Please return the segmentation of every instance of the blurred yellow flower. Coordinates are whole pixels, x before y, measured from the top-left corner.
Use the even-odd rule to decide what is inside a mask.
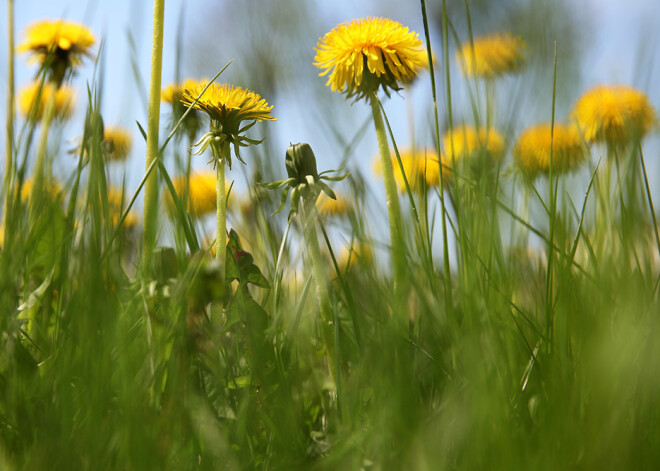
[[[487,130],[484,126],[477,131],[474,126],[466,125],[462,125],[453,128],[452,132],[447,132],[443,137],[443,149],[445,154],[447,154],[447,165],[451,166],[452,156],[452,151],[455,160],[470,158],[484,152],[494,161],[501,159],[504,155],[504,142],[502,136],[492,128]]]
[[[173,179],[173,184],[179,198],[183,198],[186,191],[188,192],[188,210],[190,214],[196,217],[200,217],[211,213],[215,213],[216,209],[216,188],[217,180],[216,173],[212,171],[192,172],[186,189],[186,176],[177,177]],[[166,192],[166,199],[171,209],[173,207],[173,203],[168,192]]]
[[[124,195],[121,188],[118,188],[113,186],[109,186],[107,196],[112,225],[117,225],[121,216],[125,210]],[[123,223],[123,227],[129,229],[135,228],[138,224],[138,219],[137,214],[133,211],[129,211]]]
[[[348,246],[343,246],[340,251],[337,257],[337,264],[341,272],[343,272],[359,264],[364,265],[373,263],[374,256],[372,247],[363,242],[357,242],[352,247]]]
[[[523,52],[525,48],[525,44],[522,39],[509,33],[503,33],[474,38],[473,43],[467,42],[463,44],[457,53],[457,58],[463,71],[466,76],[474,75],[486,78],[490,78],[517,70],[524,62]]]
[[[110,161],[122,161],[126,159],[131,151],[132,143],[132,137],[128,131],[118,126],[108,126],[104,128],[103,143],[103,148],[106,159]]]
[[[28,27],[25,34],[26,40],[17,48],[21,52],[29,52],[42,65],[51,60],[49,66],[56,84],[59,85],[67,72],[80,64],[83,55],[90,55],[90,49],[97,40],[88,28],[75,22],[60,20],[43,20],[34,23]]]
[[[521,134],[513,150],[514,159],[527,176],[533,178],[540,174],[548,174],[550,169],[551,124],[546,123],[531,127]],[[579,133],[575,127],[555,123],[553,132],[552,145],[553,174],[565,173],[576,169],[585,159],[585,151]]]
[[[161,92],[161,101],[169,103],[173,105],[180,104],[184,89],[195,89],[200,85],[204,86],[210,81],[206,78],[204,79],[185,79],[180,84],[174,83],[167,85]]]
[[[47,182],[43,190],[45,195],[47,195],[51,200],[55,200],[60,198],[63,192],[62,187],[59,182],[55,181]],[[32,179],[28,177],[23,183],[21,190],[21,201],[25,203],[30,197],[32,191],[33,183]]]
[[[319,214],[323,216],[339,216],[347,214],[353,209],[352,203],[341,195],[335,192],[336,199],[332,199],[322,192],[317,201],[316,204]]]
[[[355,95],[359,98],[368,93],[377,91],[381,85],[387,94],[388,89],[399,90],[401,84],[407,84],[415,78],[421,68],[428,67],[427,53],[417,35],[399,23],[386,18],[368,18],[355,20],[339,25],[318,41],[314,65],[322,69],[320,76],[329,75],[327,85],[334,91],[347,92],[349,97]]]
[[[439,183],[439,174],[438,155],[433,149],[399,149],[399,151],[405,174],[412,191],[417,191],[425,188],[437,187]],[[398,190],[402,193],[406,192],[406,188],[400,166],[394,150],[391,150],[393,171]],[[376,175],[382,176],[381,160],[380,156],[376,156],[373,161],[373,170]],[[444,169],[443,178],[448,178],[448,170]]]
[[[34,116],[37,121],[42,119],[46,104],[50,99],[53,93],[54,86],[48,83],[44,83],[42,88],[40,82],[33,82],[22,90],[19,96],[19,109],[22,115],[29,117],[31,112],[36,114]],[[66,86],[60,86],[55,92],[55,102],[54,117],[64,120],[71,117],[74,110],[74,90]],[[36,102],[41,89],[41,96],[37,105]]]
[[[599,85],[591,89],[581,96],[576,104],[572,114],[586,140],[619,144],[640,139],[652,128],[656,118],[656,112],[644,93],[624,85],[607,86]]]

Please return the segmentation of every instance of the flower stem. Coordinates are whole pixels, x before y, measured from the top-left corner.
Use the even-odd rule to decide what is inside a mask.
[[[225,185],[225,163],[229,157],[230,148],[229,144],[226,140],[218,147],[212,146],[213,151],[216,162],[216,174],[217,178],[216,185],[216,206],[217,222],[216,227],[215,258],[220,262],[221,270],[221,283],[224,283],[224,279],[226,254],[226,217],[227,205]]]
[[[392,257],[394,272],[394,279],[395,293],[400,290],[405,266],[405,246],[401,231],[401,216],[398,195],[394,176],[392,163],[383,120],[376,93],[372,92],[369,96],[379,147],[388,210],[392,252]]]
[[[316,291],[317,299],[321,316],[322,330],[328,353],[328,363],[331,374],[334,380],[336,378],[335,363],[335,335],[333,326],[334,322],[331,306],[326,283],[327,282],[318,240],[318,235],[316,229],[316,219],[317,215],[315,205],[315,197],[309,197],[304,199],[302,207],[305,240],[312,261],[313,273],[316,284]]]
[[[158,158],[158,141],[160,106],[162,60],[163,38],[164,8],[164,0],[154,0],[154,9],[150,87],[149,96],[147,141],[146,168],[150,167],[151,163]],[[151,263],[152,256],[156,243],[156,230],[158,219],[158,175],[155,171],[147,179],[145,186],[144,219],[143,246],[143,255],[142,260],[143,268],[148,269]]]
[[[55,113],[56,97],[56,90],[53,86],[52,92],[49,96],[46,102],[42,122],[42,127],[41,134],[37,149],[36,160],[30,199],[30,207],[34,210],[40,205],[41,197],[47,177],[46,173],[49,167],[47,164],[47,147],[49,130]],[[48,86],[44,83],[44,87]]]
[[[4,215],[5,223],[7,223],[9,208],[10,208],[11,186],[13,178],[13,164],[14,118],[15,99],[14,76],[14,30],[13,23],[14,15],[13,0],[8,0],[8,85],[6,125],[6,133],[5,172],[3,188],[5,193],[5,200]],[[4,230],[8,230],[6,224]]]

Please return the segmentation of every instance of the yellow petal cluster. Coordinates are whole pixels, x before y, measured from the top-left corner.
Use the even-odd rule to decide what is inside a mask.
[[[104,154],[107,160],[112,161],[122,161],[126,159],[130,153],[132,145],[132,137],[128,131],[118,126],[108,126],[104,128],[103,143]]]
[[[125,209],[124,200],[124,195],[121,189],[113,186],[109,186],[107,196],[111,220],[113,225],[117,225]],[[123,227],[129,229],[135,228],[138,224],[138,219],[137,214],[133,211],[129,211],[123,223]]]
[[[56,83],[60,83],[64,73],[70,69],[80,64],[82,56],[90,54],[90,49],[97,40],[88,28],[75,22],[60,20],[43,20],[34,23],[27,28],[25,35],[25,41],[17,48],[21,52],[28,52],[43,65],[48,60],[52,60],[50,66],[57,76]]]
[[[217,180],[216,173],[212,171],[192,172],[187,183],[184,175],[173,179],[173,184],[178,196],[183,199],[187,190],[188,193],[188,212],[195,217],[199,217],[216,212],[216,186]],[[165,193],[169,206],[173,208],[173,203],[168,193]]]
[[[202,87],[208,83],[209,79],[185,79],[179,84],[175,83],[169,84],[161,90],[161,101],[172,104],[179,104],[185,89],[195,89],[202,84]]]
[[[399,153],[405,174],[412,191],[418,191],[426,188],[437,187],[439,183],[439,174],[438,155],[433,149],[412,149],[399,149]],[[402,193],[406,192],[406,188],[405,183],[398,160],[393,150],[391,150],[393,171],[398,190]],[[373,161],[373,169],[375,174],[381,176],[382,172],[380,156],[376,156]],[[446,169],[443,173],[443,177],[449,177]]]
[[[457,58],[465,76],[475,75],[481,77],[490,78],[515,71],[524,63],[524,56],[525,44],[522,39],[509,33],[503,33],[474,38],[473,43],[467,42],[461,46],[457,54]]]
[[[54,117],[65,120],[71,117],[74,110],[74,92],[72,88],[63,85],[55,90],[55,87],[49,83],[42,84],[37,81],[25,87],[21,92],[19,96],[19,109],[22,115],[29,117],[31,112],[35,113],[34,116],[37,121],[41,120],[47,103],[55,92]],[[36,102],[41,89],[41,95],[37,106]]]
[[[63,193],[62,187],[60,183],[56,181],[51,181],[46,183],[43,189],[44,194],[48,196],[49,199],[54,200],[59,199]],[[23,183],[21,189],[21,201],[25,203],[30,197],[32,190],[33,186],[33,182],[31,178],[27,178]]]
[[[401,84],[410,83],[422,68],[428,67],[427,53],[417,34],[393,20],[382,18],[367,18],[354,20],[339,25],[319,40],[314,64],[322,70],[320,76],[328,75],[327,85],[334,91],[347,92],[349,97],[355,95],[359,98],[367,93],[375,92],[381,85],[386,92],[390,89],[398,90]]]
[[[551,126],[548,122],[531,127],[524,131],[520,136],[513,150],[514,159],[526,175],[533,178],[540,174],[548,174],[550,169],[551,131]],[[553,174],[566,173],[578,168],[585,159],[585,151],[579,133],[575,127],[555,123],[552,138],[552,158]]]
[[[329,197],[323,192],[319,197],[316,203],[317,209],[320,215],[325,216],[339,216],[347,214],[353,209],[352,203],[341,195],[336,192],[336,200]]]
[[[484,152],[495,161],[501,159],[504,155],[504,141],[501,135],[493,129],[487,129],[481,126],[478,132],[474,126],[466,125],[463,125],[453,128],[452,132],[446,132],[443,137],[443,148],[447,156],[448,165],[450,165],[452,158],[452,151],[455,160],[470,158]]]
[[[580,97],[575,106],[572,115],[586,140],[592,142],[603,142],[621,144],[640,139],[652,128],[656,118],[656,113],[645,94],[628,86],[622,85],[608,86],[600,85],[591,89]]]
[[[212,83],[193,107],[205,112],[222,127],[223,132],[229,135],[238,134],[241,121],[248,121],[277,120],[271,114],[272,107],[255,92],[227,84],[219,84]],[[189,107],[202,92],[206,84],[201,83],[192,88],[184,88],[180,102]]]
[[[372,247],[363,242],[359,242],[351,247],[347,246],[342,247],[337,258],[337,264],[342,272],[347,270],[359,264],[369,264],[373,262],[374,256]]]

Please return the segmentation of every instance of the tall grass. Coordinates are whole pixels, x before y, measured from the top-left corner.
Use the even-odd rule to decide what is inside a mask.
[[[158,147],[157,84],[151,82],[148,166],[140,186],[124,190],[129,197],[118,210],[109,202],[101,109],[94,83],[88,90],[76,164],[56,194],[43,187],[22,199],[22,189],[33,165],[35,121],[26,122],[7,158],[13,161],[2,203],[6,235],[0,249],[0,469],[421,469],[656,469],[660,464],[660,372],[659,321],[660,240],[642,141],[624,147],[609,195],[597,181],[604,167],[594,164],[603,149],[593,144],[592,171],[579,183],[583,201],[571,201],[564,176],[552,172],[529,187],[529,214],[518,215],[514,196],[525,191],[509,169],[511,158],[485,172],[456,171],[440,185],[401,197],[399,252],[407,279],[392,290],[395,273],[379,242],[378,230],[357,191],[353,209],[335,219],[317,214],[312,204],[303,207],[308,218],[273,215],[280,198],[265,191],[249,176],[250,195],[240,209],[229,203],[229,235],[224,266],[211,257],[202,223],[186,212],[163,159],[186,152],[184,139],[168,139]],[[174,210],[160,212],[160,226],[147,227],[152,216],[146,213],[142,230],[128,227],[127,216],[146,183],[157,196],[160,184],[174,202]],[[429,116],[438,155],[454,153],[441,147],[441,120],[453,127],[453,109],[437,107],[434,75],[427,87],[437,117]],[[452,103],[449,77],[452,19],[443,15],[444,96]],[[373,104],[387,128],[400,162],[396,132],[388,121],[387,104]],[[155,247],[156,232],[170,230],[176,247]],[[557,79],[562,73],[560,49],[544,71]],[[285,172],[283,149],[261,150]],[[601,223],[598,200],[613,204],[607,226]],[[441,237],[435,237],[432,209],[440,202]],[[259,160],[247,157],[248,168],[260,175]],[[354,249],[348,259],[342,258],[343,243]],[[450,240],[456,247],[456,263],[450,263]],[[422,0],[426,42],[431,37]],[[30,209],[35,194],[40,196],[38,209]],[[55,148],[54,160],[63,158],[64,150]],[[352,174],[354,187],[367,184]],[[318,282],[318,300],[309,292]],[[554,120],[554,104],[547,117]]]

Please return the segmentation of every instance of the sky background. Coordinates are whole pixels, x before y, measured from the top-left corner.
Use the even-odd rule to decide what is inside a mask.
[[[174,81],[177,43],[180,47],[182,78],[212,76],[230,60],[234,61],[221,80],[251,88],[256,83],[251,74],[263,64],[241,53],[255,38],[259,47],[274,53],[289,47],[293,67],[290,73],[278,79],[277,93],[269,96],[257,89],[274,107],[275,123],[260,124],[250,131],[250,137],[263,137],[267,125],[271,149],[281,149],[280,177],[284,176],[284,154],[289,142],[310,142],[317,156],[320,170],[338,167],[345,154],[333,132],[343,134],[348,141],[369,117],[367,104],[346,102],[342,95],[331,92],[312,64],[316,40],[339,23],[366,16],[388,16],[423,34],[419,1],[407,1],[289,1],[290,13],[273,11],[268,1],[233,2],[194,0],[166,0],[162,86]],[[118,124],[130,129],[134,139],[133,153],[125,166],[111,170],[110,175],[118,184],[124,175],[131,193],[143,176],[145,147],[134,122],[146,123],[146,89],[149,80],[153,2],[129,0],[98,1],[88,0],[15,1],[15,41],[20,44],[27,25],[37,20],[63,18],[86,24],[104,44],[105,70],[102,111],[106,124]],[[557,115],[560,120],[566,116],[575,100],[589,87],[599,83],[624,83],[646,91],[656,109],[660,109],[660,62],[656,45],[660,43],[660,2],[653,0],[578,0],[567,4],[568,12],[577,27],[581,49],[563,37],[558,37],[559,60],[558,85],[565,85],[566,93],[557,98]],[[412,89],[393,96],[384,104],[400,146],[410,145],[413,137],[417,146],[432,145],[430,86],[426,75]],[[532,91],[512,100],[503,91],[497,101],[512,119],[513,135],[529,124],[550,118],[549,98],[552,92],[546,88]],[[384,198],[382,185],[369,176],[372,156],[378,151],[373,126],[367,126],[367,131],[351,151],[349,168],[362,170],[372,184],[374,199]],[[660,143],[656,132],[645,141],[646,158],[655,199],[660,200]],[[295,19],[297,5],[303,6],[310,19],[301,32],[284,27],[260,35],[261,21],[272,22],[274,14]],[[452,83],[456,110],[467,109],[467,97],[456,63],[452,61]],[[18,54],[15,62],[17,91],[34,77],[35,67],[26,64],[25,55]],[[0,103],[6,104],[7,50],[0,47]],[[88,60],[72,83],[82,93],[87,81],[92,80],[93,64]],[[562,73],[562,59],[567,54],[578,56],[577,73]],[[244,174],[250,170],[234,168],[228,176],[234,179],[239,190],[245,185]],[[502,90],[515,90],[528,79],[524,76],[505,80]],[[63,129],[64,143],[72,147],[80,127]],[[431,23],[432,45],[440,59],[441,53],[439,31]],[[161,119],[162,137],[167,134],[168,106],[163,104]],[[7,35],[6,14],[3,10],[0,32],[4,45]],[[376,218],[385,216],[385,205],[375,205]],[[430,11],[438,11],[439,0],[426,1]],[[142,84],[138,83],[130,61],[133,55]],[[199,157],[194,165],[203,169],[208,159]],[[4,111],[0,141],[4,150]],[[551,62],[541,74],[551,75]],[[133,37],[135,48],[132,53],[128,35]],[[493,32],[475,29],[475,35]],[[80,99],[79,116],[85,113]],[[180,25],[183,40],[176,37]],[[442,83],[438,83],[439,95],[443,90]]]

